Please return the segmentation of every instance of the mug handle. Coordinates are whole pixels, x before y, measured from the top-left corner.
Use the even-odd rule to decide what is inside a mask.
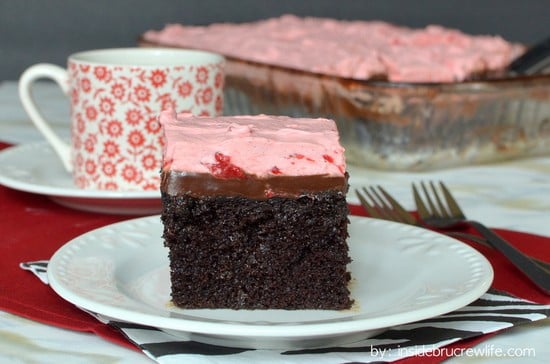
[[[69,94],[68,73],[64,68],[52,64],[42,63],[31,66],[25,70],[19,80],[19,96],[25,110],[33,123],[51,145],[61,160],[65,168],[68,172],[72,172],[73,167],[71,161],[70,146],[61,139],[53,130],[48,122],[43,118],[34,101],[31,92],[31,87],[33,82],[42,78],[49,78],[56,82],[61,88],[65,95]]]

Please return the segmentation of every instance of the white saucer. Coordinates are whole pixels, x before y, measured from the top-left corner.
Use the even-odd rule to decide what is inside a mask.
[[[84,309],[101,314],[112,319],[157,327],[184,338],[214,344],[234,347],[292,349],[339,345],[367,338],[389,327],[437,316],[465,306],[481,296],[489,287],[493,278],[492,267],[483,256],[472,248],[452,238],[413,226],[369,218],[351,217],[349,245],[352,262],[349,268],[353,278],[350,287],[356,305],[349,310],[250,310],[208,309],[186,310],[174,307],[170,302],[170,289],[167,251],[163,246],[160,216],[152,216],[110,225],[87,233],[67,243],[55,253],[48,266],[48,276],[51,287],[64,299]]]
[[[65,169],[55,153],[48,143],[44,142],[28,144],[20,144],[0,151],[0,184],[21,191],[45,195],[61,205],[80,210],[116,214],[150,215],[159,213],[161,208],[160,191],[127,191],[86,190],[76,187],[73,183],[72,177]]]

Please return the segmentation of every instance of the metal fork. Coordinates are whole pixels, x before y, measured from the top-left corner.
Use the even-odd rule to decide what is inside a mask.
[[[361,204],[368,213],[370,217],[392,221],[422,227],[424,227],[414,214],[410,213],[381,186],[369,186],[362,188],[362,192],[356,189],[355,192]],[[461,232],[457,232],[449,231],[444,234],[452,235],[472,241],[486,246],[491,247],[484,239],[472,234]]]
[[[424,197],[422,198],[418,188],[413,184],[412,186],[414,198],[421,221],[427,226],[440,229],[455,229],[470,226],[479,232],[487,241],[494,248],[501,253],[536,285],[548,295],[550,295],[550,272],[542,266],[532,260],[501,237],[479,222],[467,219],[455,200],[447,187],[440,181],[438,190],[434,182],[429,182],[429,189],[426,183],[421,182],[420,185]]]
[[[413,214],[409,212],[383,188],[380,186],[369,186],[361,188],[361,191],[355,189],[355,192],[362,205],[371,217],[418,226],[422,227],[422,223]],[[476,235],[464,232],[452,231],[447,231],[445,234],[453,237],[467,240],[490,248],[494,248],[487,241],[487,240]],[[527,255],[529,259],[533,260],[537,264],[541,266],[550,273],[550,263],[545,262],[536,258]]]
[[[417,219],[407,211],[388,193],[380,186],[362,187],[363,195],[360,191],[355,190],[357,196],[361,204],[367,211],[371,217],[409,224],[412,225],[420,225]]]

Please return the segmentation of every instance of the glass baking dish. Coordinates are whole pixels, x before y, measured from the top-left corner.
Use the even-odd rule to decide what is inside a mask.
[[[228,58],[226,73],[225,112],[229,114],[280,114],[292,116],[327,117],[336,120],[348,163],[369,168],[405,171],[420,171],[455,166],[493,162],[514,158],[550,154],[550,75],[498,78],[488,80],[430,84],[353,80]]]

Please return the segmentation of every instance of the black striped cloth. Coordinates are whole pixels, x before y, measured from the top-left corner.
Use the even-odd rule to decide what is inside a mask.
[[[444,350],[445,346],[463,340],[498,331],[515,326],[547,318],[550,313],[550,305],[541,305],[490,289],[487,293],[471,304],[453,312],[433,318],[409,324],[393,327],[373,337],[344,346],[316,349],[280,351],[231,348],[184,340],[156,328],[124,322],[113,321],[92,312],[87,312],[97,319],[120,330],[130,341],[136,345],[149,357],[155,361],[163,364],[189,362],[198,363],[241,363],[245,362],[280,363],[314,363],[318,364],[390,362],[416,355],[425,355],[431,352]],[[32,272],[47,285],[47,261],[21,263],[21,268]],[[482,347],[477,356],[489,355]]]

